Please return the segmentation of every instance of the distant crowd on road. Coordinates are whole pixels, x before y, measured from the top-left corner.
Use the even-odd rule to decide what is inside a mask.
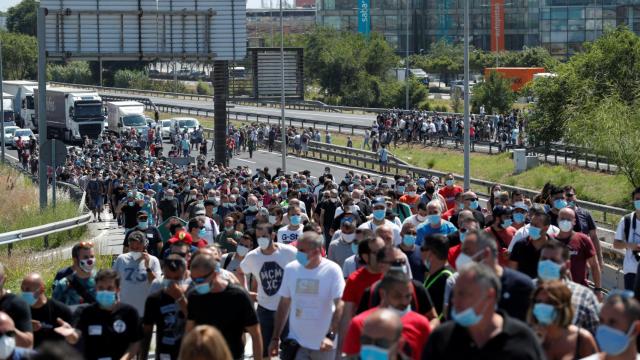
[[[0,291],[0,359],[70,359],[75,350],[85,359],[146,359],[151,351],[160,359],[244,359],[249,336],[254,359],[278,356],[282,359],[547,359],[637,359],[640,330],[640,277],[636,278],[640,253],[640,187],[631,193],[635,211],[619,221],[613,247],[626,250],[623,270],[626,291],[608,291],[602,288],[602,250],[591,213],[580,207],[574,187],[547,184],[535,198],[494,184],[485,207],[475,192],[462,190],[451,173],[443,178],[375,177],[349,170],[344,177],[336,177],[329,166],[321,175],[305,170],[291,173],[265,168],[229,167],[206,160],[184,166],[141,145],[139,138],[106,136],[74,149],[62,171],[86,190],[87,202],[98,222],[109,215],[122,231],[122,254],[113,260],[97,252],[93,241],[78,241],[72,249],[72,266],[58,270],[52,289],[47,287],[42,274],[30,274],[22,280],[20,294]],[[0,266],[0,290],[12,273]],[[257,128],[245,128],[249,142]]]

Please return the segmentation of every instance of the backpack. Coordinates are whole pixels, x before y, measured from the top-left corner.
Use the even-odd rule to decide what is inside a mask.
[[[624,241],[628,243],[629,234],[631,229],[632,219],[633,221],[633,229],[635,233],[636,227],[636,217],[635,213],[632,214],[628,214],[624,216],[624,232],[625,236]]]

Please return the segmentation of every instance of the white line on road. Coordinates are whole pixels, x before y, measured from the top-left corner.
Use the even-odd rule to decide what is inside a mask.
[[[237,158],[233,158],[230,160],[234,160],[246,162],[254,164],[256,164],[256,162],[248,160]]]

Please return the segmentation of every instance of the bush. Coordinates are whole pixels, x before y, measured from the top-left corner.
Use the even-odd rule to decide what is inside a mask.
[[[114,86],[116,87],[167,92],[173,92],[186,93],[188,88],[181,82],[177,82],[177,88],[174,81],[156,80],[150,79],[146,73],[142,71],[122,69],[124,70],[118,70],[114,75]]]
[[[65,65],[57,64],[48,65],[47,76],[48,80],[52,81],[79,84],[93,84],[94,82],[91,70],[88,62],[80,61],[72,61]]]
[[[204,82],[200,81],[198,81],[196,89],[197,94],[202,95],[209,95],[209,96],[213,94],[213,92],[210,85]]]

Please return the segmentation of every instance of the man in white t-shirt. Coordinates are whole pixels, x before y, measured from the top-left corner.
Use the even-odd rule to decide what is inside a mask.
[[[278,293],[281,286],[285,268],[290,262],[295,261],[297,250],[292,246],[274,242],[273,226],[267,223],[258,225],[256,229],[256,235],[259,246],[248,253],[240,264],[240,276],[241,282],[250,274],[257,280],[258,291],[257,296],[257,314],[260,324],[263,341],[263,356],[267,356],[268,345],[272,337],[275,315],[280,297]],[[245,288],[250,291],[250,284],[244,283]],[[286,336],[287,332],[286,326],[281,336]]]
[[[522,241],[526,241],[529,236],[529,232],[530,224],[527,224],[516,232],[510,243],[508,247],[508,252],[511,253],[516,243]],[[546,234],[552,237],[555,238],[560,231],[557,227],[553,225],[549,225],[549,227]]]
[[[129,252],[119,255],[112,268],[120,275],[120,302],[133,306],[138,312],[139,316],[144,315],[144,305],[149,294],[149,290],[154,279],[161,278],[162,273],[159,260],[155,256],[151,255],[146,252],[146,238],[145,234],[139,231],[134,231],[129,236]]]
[[[372,219],[360,225],[358,229],[368,229],[374,231],[380,226],[384,225],[388,225],[393,231],[393,246],[397,246],[401,243],[400,229],[395,223],[390,221],[385,218],[386,214],[386,204],[384,198],[378,197],[372,202],[373,217]]]
[[[324,241],[323,236],[315,232],[305,232],[298,242],[297,261],[290,263],[285,269],[282,285],[279,292],[281,296],[276,315],[275,327],[269,347],[269,354],[277,357],[280,340],[278,335],[284,327],[287,317],[289,322],[289,338],[295,340],[300,346],[296,355],[297,359],[331,360],[335,359],[335,347],[336,333],[342,313],[343,305],[341,298],[345,283],[339,266],[333,262],[322,257],[321,252]]]
[[[296,206],[289,206],[287,214],[289,219],[289,225],[283,227],[278,230],[277,235],[276,242],[287,244],[297,241],[303,234],[302,217],[302,212],[300,207]]]
[[[633,290],[636,282],[636,275],[639,263],[636,255],[640,255],[640,186],[633,191],[632,196],[635,211],[623,217],[618,224],[614,240],[614,248],[626,251],[623,263],[624,285],[626,290]]]

